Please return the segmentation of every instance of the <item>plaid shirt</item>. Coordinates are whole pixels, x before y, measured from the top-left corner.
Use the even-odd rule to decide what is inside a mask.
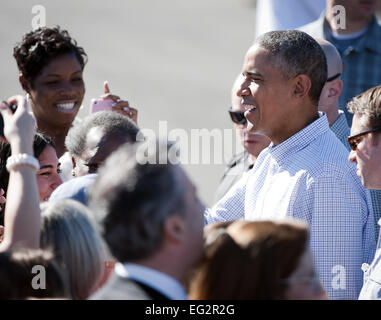
[[[348,120],[349,125],[351,125],[353,116],[345,107],[350,100],[355,96],[365,91],[370,88],[381,84],[381,26],[374,16],[366,32],[354,46],[350,46],[344,51],[338,48],[344,64],[344,70],[342,75],[342,79],[344,84],[343,90],[339,102]],[[304,31],[314,37],[323,38],[335,44],[331,34],[329,25],[325,19],[325,12],[323,12],[319,19],[311,23],[300,28],[300,30]]]
[[[381,236],[378,241],[375,257],[371,265],[365,264],[362,267],[364,274],[364,285],[360,293],[359,300],[381,300]],[[377,222],[380,226],[381,221]]]
[[[260,154],[256,161],[253,169],[244,174],[241,180],[211,209],[205,212],[206,223],[234,220],[244,218],[248,220],[278,220],[289,216],[306,221],[310,226],[310,236],[309,243],[314,259],[315,266],[323,285],[331,299],[357,299],[363,282],[362,263],[368,263],[373,259],[375,248],[374,223],[369,193],[362,185],[356,174],[355,166],[348,161],[348,152],[329,128],[327,119],[324,114],[317,120],[282,143],[276,146],[271,145]],[[341,277],[342,282],[337,282],[337,276]]]
[[[350,153],[350,147],[346,139],[350,134],[350,129],[345,118],[343,111],[339,109],[339,117],[330,128],[334,132],[336,136],[343,144],[348,150]],[[378,222],[381,217],[381,190],[370,190],[371,199],[373,208],[374,219],[375,223],[375,238],[378,239],[379,230],[380,226],[379,226]]]

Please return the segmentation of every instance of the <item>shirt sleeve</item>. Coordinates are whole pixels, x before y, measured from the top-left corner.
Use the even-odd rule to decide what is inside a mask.
[[[374,254],[375,244],[372,207],[366,190],[354,185],[350,180],[329,176],[316,178],[307,188],[305,196],[299,197],[303,203],[297,212],[305,219],[309,211],[310,233],[310,247],[314,257],[315,267],[330,299],[357,299],[363,283],[363,273],[360,266]]]
[[[246,185],[250,170],[242,175],[242,178],[227,192],[225,196],[221,199],[211,208],[207,208],[204,213],[205,225],[208,224],[224,221],[233,221],[238,220],[244,218]]]

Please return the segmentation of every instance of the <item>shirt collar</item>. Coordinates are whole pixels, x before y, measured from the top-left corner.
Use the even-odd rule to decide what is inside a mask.
[[[339,116],[330,128],[336,135],[336,136],[344,130],[346,131],[350,130],[347,122],[346,117],[343,111],[342,110],[338,110],[339,112]]]
[[[280,144],[274,147],[272,142],[268,148],[269,152],[276,161],[280,164],[284,163],[287,157],[296,153],[307,146],[318,137],[323,134],[329,130],[329,124],[325,113],[319,112],[319,118],[306,127],[301,130]]]
[[[356,45],[352,50],[358,51],[362,51],[366,49],[373,51],[377,53],[381,54],[381,27],[375,15],[374,14],[371,23],[370,21],[369,27],[367,31],[363,37]],[[330,35],[331,29],[325,17],[325,12],[324,10],[318,20],[319,29],[319,33],[321,33],[321,37],[323,37],[326,39],[330,39]]]
[[[168,275],[153,269],[141,265],[130,263],[123,264],[119,263],[116,263],[115,268],[115,273],[119,276],[125,278],[129,278],[140,282],[160,292],[169,298],[173,300],[187,300],[187,295],[183,286],[175,279]]]

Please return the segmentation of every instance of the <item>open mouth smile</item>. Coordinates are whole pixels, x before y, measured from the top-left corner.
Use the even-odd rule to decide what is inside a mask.
[[[76,105],[76,102],[70,102],[68,103],[59,103],[55,104],[55,106],[58,110],[65,111],[70,111],[74,109],[75,109]]]
[[[246,111],[253,111],[257,109],[257,106],[256,105],[246,104],[242,104],[242,106],[245,110]]]

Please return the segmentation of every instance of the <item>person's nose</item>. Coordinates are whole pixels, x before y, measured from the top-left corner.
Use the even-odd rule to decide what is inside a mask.
[[[243,81],[239,87],[239,88],[236,93],[238,97],[242,97],[248,95],[250,95],[250,90],[246,82],[247,81]]]
[[[62,180],[58,173],[56,174],[55,174],[52,180],[51,185],[51,187],[54,191],[61,183],[62,185]]]
[[[357,163],[356,158],[356,151],[352,150],[351,150],[348,157],[348,160],[353,163]]]
[[[64,95],[69,95],[73,94],[75,90],[72,84],[68,81],[63,81],[60,88],[60,93]]]

